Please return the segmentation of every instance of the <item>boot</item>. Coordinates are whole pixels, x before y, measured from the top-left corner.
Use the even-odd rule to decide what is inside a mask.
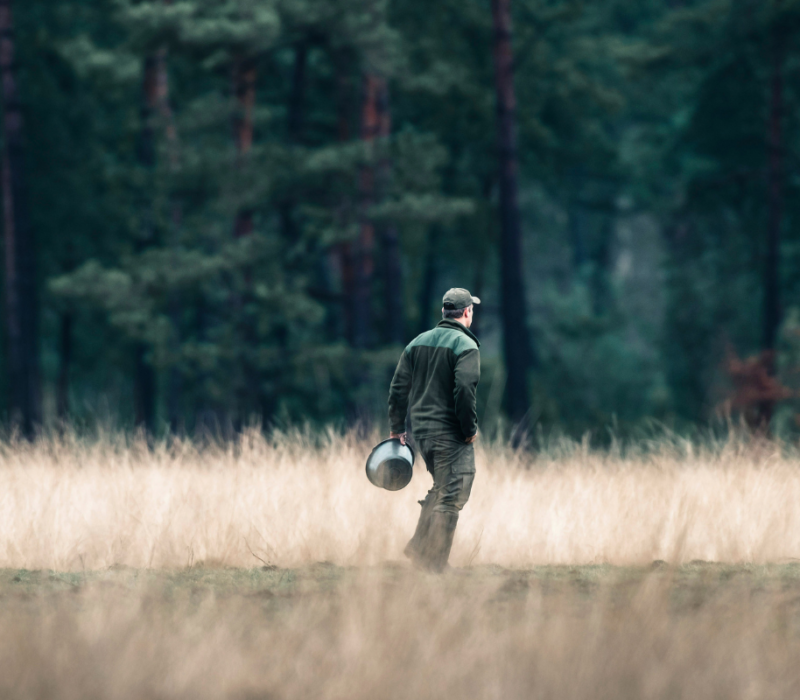
[[[459,513],[441,512],[433,512],[430,521],[430,527],[423,556],[425,568],[433,573],[440,573],[446,569],[459,516]]]
[[[416,564],[420,563],[425,548],[425,544],[430,528],[430,521],[433,510],[435,499],[429,495],[426,498],[419,502],[422,507],[420,517],[415,532],[413,536],[404,549],[404,555]]]

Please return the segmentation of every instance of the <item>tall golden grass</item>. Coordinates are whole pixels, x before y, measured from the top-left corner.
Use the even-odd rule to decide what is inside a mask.
[[[364,476],[364,461],[372,445],[353,436],[294,434],[265,438],[253,431],[235,445],[199,445],[179,440],[150,447],[119,435],[84,441],[72,436],[46,438],[35,443],[7,442],[0,445],[0,567],[67,570],[97,569],[114,565],[156,568],[183,567],[201,562],[240,567],[268,564],[290,567],[318,561],[361,566],[402,558],[402,547],[413,532],[421,500],[432,481],[419,460],[411,486],[394,494],[373,487]],[[484,443],[477,448],[477,474],[472,497],[462,513],[450,562],[457,566],[489,564],[521,568],[542,564],[640,564],[662,559],[673,564],[690,561],[763,562],[800,558],[800,466],[796,455],[768,442],[751,445],[736,441],[704,448],[673,441],[641,449],[596,453],[578,444],[566,444],[536,455]]]

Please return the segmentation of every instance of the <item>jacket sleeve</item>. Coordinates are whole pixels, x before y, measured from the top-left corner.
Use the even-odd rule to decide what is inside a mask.
[[[388,406],[390,429],[392,433],[397,434],[403,433],[406,429],[405,425],[412,379],[412,365],[408,353],[404,350],[399,361],[390,386]]]
[[[455,412],[465,438],[471,437],[476,434],[478,429],[476,395],[476,391],[480,376],[480,357],[478,349],[471,349],[461,353],[457,358],[454,371],[455,375],[454,397],[455,405]]]

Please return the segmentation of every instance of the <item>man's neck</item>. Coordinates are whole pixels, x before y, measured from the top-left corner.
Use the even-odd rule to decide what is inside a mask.
[[[466,334],[476,342],[480,347],[480,342],[470,329],[461,319],[442,319],[439,324],[450,324],[451,329],[453,324],[457,324],[461,326],[465,334]]]
[[[467,326],[463,319],[446,318],[441,320],[450,323],[456,323],[460,325],[464,328],[468,330],[469,330],[469,326]]]

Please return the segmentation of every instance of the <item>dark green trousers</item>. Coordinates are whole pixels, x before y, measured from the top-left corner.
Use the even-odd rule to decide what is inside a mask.
[[[444,435],[416,440],[417,448],[434,480],[433,486],[421,503],[422,509],[415,533],[405,550],[406,555],[424,566],[440,570],[446,563],[459,514],[469,498],[475,474],[474,446],[455,436]]]

